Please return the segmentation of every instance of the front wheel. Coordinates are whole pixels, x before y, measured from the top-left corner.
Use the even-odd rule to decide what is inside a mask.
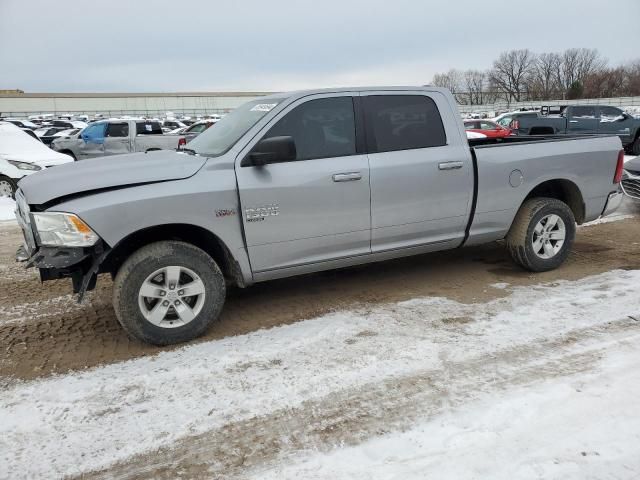
[[[514,261],[526,269],[535,272],[547,271],[557,268],[566,260],[575,238],[576,227],[574,215],[570,208],[562,201],[551,198],[532,198],[523,204],[517,214],[506,239],[507,246]]]
[[[188,243],[176,241],[162,241],[145,246],[130,256],[120,268],[115,278],[113,292],[113,303],[117,318],[127,333],[143,342],[159,345],[167,345],[188,341],[201,335],[219,316],[224,304],[226,289],[223,275],[214,260],[204,251]]]

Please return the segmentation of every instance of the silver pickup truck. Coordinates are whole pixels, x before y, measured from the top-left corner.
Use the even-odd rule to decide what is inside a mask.
[[[77,135],[54,140],[51,145],[54,150],[71,156],[76,160],[138,152],[146,152],[164,149],[175,150],[184,136],[167,134],[163,134],[161,122],[146,120],[112,119],[93,123],[86,127]]]
[[[143,341],[161,345],[185,341],[202,334],[221,313],[228,285],[243,287],[272,279],[505,239],[513,260],[532,272],[556,268],[568,257],[578,224],[607,214],[619,206],[623,156],[618,136],[569,138],[513,137],[501,142],[484,138],[470,146],[452,95],[444,89],[395,87],[306,91],[273,95],[244,104],[188,144],[182,152],[163,151],[111,157],[109,162],[91,160],[62,166],[22,179],[17,194],[17,217],[26,238],[16,257],[39,269],[42,281],[69,277],[80,296],[95,286],[97,274],[104,272],[113,276],[113,303],[118,320],[129,334]]]

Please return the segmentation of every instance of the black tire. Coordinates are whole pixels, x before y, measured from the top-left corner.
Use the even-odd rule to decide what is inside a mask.
[[[16,182],[12,179],[6,176],[0,175],[0,183],[2,183],[4,187],[9,187],[11,191],[10,195],[8,195],[10,198],[15,198],[15,194],[17,190],[17,186]],[[0,195],[1,196],[7,196],[7,195],[1,194]]]
[[[634,141],[631,146],[630,152],[631,154],[636,156],[640,156],[640,134]]]
[[[576,229],[575,219],[572,211],[565,203],[557,199],[540,197],[528,200],[521,206],[507,235],[506,242],[509,252],[514,261],[529,271],[538,272],[552,270],[560,266],[566,259],[574,242]],[[565,232],[564,242],[555,255],[549,258],[543,258],[534,251],[534,230],[540,221],[550,214],[558,215],[564,224]]]
[[[119,322],[129,335],[144,342],[156,345],[169,345],[189,341],[203,334],[212,323],[218,319],[224,305],[226,290],[224,277],[215,261],[204,251],[188,243],[176,241],[162,241],[145,246],[131,255],[120,268],[114,280],[113,295],[113,306]],[[170,266],[177,266],[189,269],[197,274],[205,287],[204,301],[200,311],[191,321],[178,327],[168,328],[156,325],[147,320],[138,303],[140,288],[148,277],[158,270]]]

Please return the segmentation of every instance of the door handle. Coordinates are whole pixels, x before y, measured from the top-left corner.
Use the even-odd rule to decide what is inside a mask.
[[[343,173],[333,174],[332,178],[334,182],[341,182],[356,181],[361,179],[362,175],[358,172],[352,172],[348,173]]]
[[[579,121],[575,120],[570,120],[570,123],[579,123]]]
[[[439,170],[449,170],[460,169],[464,166],[462,161],[453,161],[451,162],[443,162],[438,165]]]

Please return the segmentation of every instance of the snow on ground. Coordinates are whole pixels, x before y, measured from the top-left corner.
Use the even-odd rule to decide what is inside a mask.
[[[624,157],[624,161],[625,163],[638,157],[631,155],[625,155]]]
[[[6,197],[0,197],[0,221],[15,220],[15,216],[14,212],[15,208],[15,203],[13,199]]]
[[[615,212],[607,216],[599,218],[590,222],[586,222],[579,227],[586,227],[608,223],[629,219],[634,218],[634,215]]]
[[[571,447],[585,449],[588,455],[600,453],[603,466],[618,457],[628,469],[619,475],[640,476],[640,455],[629,459],[627,451],[638,446],[637,410],[639,330],[628,316],[640,314],[640,298],[637,294],[640,271],[614,271],[573,282],[559,281],[545,285],[505,288],[508,296],[485,303],[461,304],[445,298],[429,297],[353,311],[344,311],[290,325],[190,346],[152,356],[28,383],[0,378],[0,438],[0,477],[51,477],[78,474],[110,465],[166,445],[175,448],[190,437],[207,432],[211,438],[229,422],[247,422],[283,412],[313,408],[312,420],[340,392],[385,392],[360,405],[364,416],[384,402],[391,412],[404,395],[396,398],[385,382],[422,376],[429,380],[424,387],[437,401],[423,401],[402,416],[422,415],[422,408],[440,408],[430,420],[427,415],[406,434],[394,434],[353,448],[354,464],[344,466],[346,478],[407,478],[428,467],[435,472],[476,472],[478,478],[503,475],[507,465],[492,464],[490,454],[530,475],[553,471],[556,459],[564,465],[561,472],[586,475],[584,459],[579,456],[573,466],[566,464],[570,449],[560,441],[562,431],[571,433]],[[275,461],[277,478],[295,478],[304,464],[287,464],[295,453],[283,450]],[[338,475],[349,456],[338,451],[328,457],[311,457],[309,463],[327,465],[330,478]],[[527,371],[536,372],[523,381],[533,387],[510,386],[507,379]],[[498,370],[487,366],[491,359],[501,358],[508,375],[502,379]],[[569,387],[584,384],[585,396],[570,392]],[[384,424],[386,432],[402,431],[403,425]],[[584,428],[584,445],[579,444],[578,428]],[[261,431],[257,441],[247,437],[247,442],[258,442],[270,432]],[[368,473],[358,472],[357,466],[376,468]],[[387,447],[395,454],[379,459]],[[546,446],[544,431],[550,425],[549,442]],[[291,445],[305,441],[302,432]],[[213,465],[224,458],[208,458]],[[495,453],[490,445],[506,449]],[[396,468],[408,474],[396,476]]]
[[[640,476],[640,415],[636,412],[640,393],[640,352],[637,341],[635,345],[623,344],[603,361],[598,371],[570,379],[562,378],[515,390],[506,395],[475,402],[462,411],[450,410],[403,433],[392,433],[354,447],[337,450],[327,454],[313,454],[296,459],[294,463],[254,473],[255,480],[298,479],[400,479],[404,480],[489,478],[493,480],[530,479],[631,479]]]

